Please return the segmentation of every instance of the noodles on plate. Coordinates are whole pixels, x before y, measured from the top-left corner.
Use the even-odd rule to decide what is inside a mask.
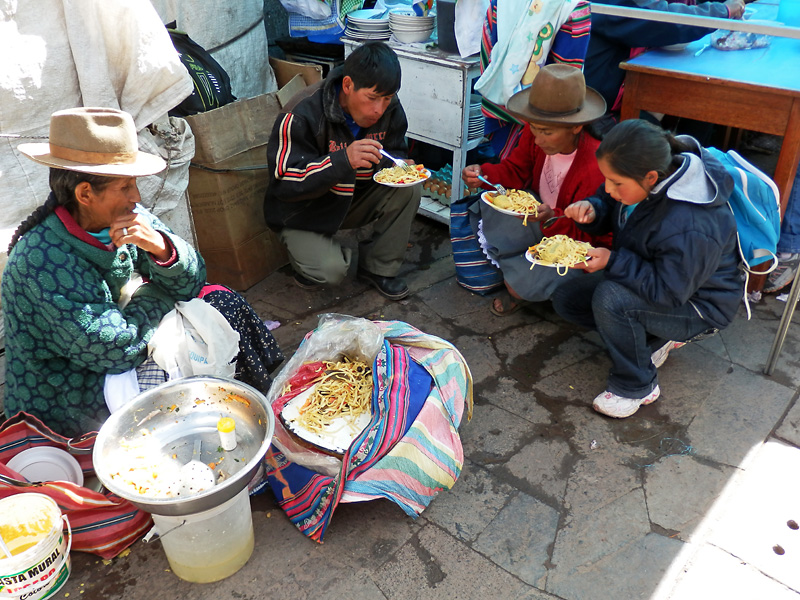
[[[374,179],[376,182],[384,184],[407,184],[424,181],[431,175],[421,163],[415,165],[410,165],[411,170],[407,170],[399,166],[382,169],[375,174]]]
[[[538,216],[538,206],[542,203],[537,200],[533,194],[522,190],[507,190],[505,195],[493,193],[486,194],[491,203],[500,208],[522,214],[524,214],[523,225],[527,226],[527,219],[529,215]]]
[[[566,235],[559,234],[549,237],[545,237],[537,244],[530,247],[528,251],[530,258],[534,259],[544,266],[555,266],[559,275],[565,276],[569,268],[588,259],[587,252],[593,247],[588,243],[575,240]],[[535,266],[535,262],[531,267]]]
[[[314,390],[299,409],[299,417],[295,422],[303,428],[314,433],[326,432],[330,433],[329,427],[336,418],[344,418],[353,423],[361,414],[370,412],[373,387],[371,367],[366,362],[350,361],[345,357],[342,362],[325,361],[325,373],[316,385]]]

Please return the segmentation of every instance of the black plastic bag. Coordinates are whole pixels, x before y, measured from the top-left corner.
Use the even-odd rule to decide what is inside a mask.
[[[231,90],[230,78],[221,65],[212,57],[210,53],[194,41],[185,33],[175,29],[176,23],[172,22],[166,26],[174,46],[180,57],[181,61],[187,69],[194,83],[193,93],[169,112],[169,116],[183,117],[218,108],[236,100]]]

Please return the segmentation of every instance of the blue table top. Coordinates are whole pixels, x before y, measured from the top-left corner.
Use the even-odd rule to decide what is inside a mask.
[[[800,40],[772,36],[770,46],[764,48],[732,51],[725,51],[710,47],[698,56],[694,54],[710,42],[710,34],[679,51],[654,49],[628,61],[628,64],[720,79],[736,82],[776,88],[800,93]],[[790,26],[800,26],[800,0],[782,0],[780,8],[775,1],[766,0],[747,5],[756,8],[758,19],[775,20],[779,17],[784,24]]]

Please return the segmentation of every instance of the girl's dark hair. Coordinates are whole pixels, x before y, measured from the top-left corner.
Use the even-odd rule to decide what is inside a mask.
[[[604,159],[613,170],[620,175],[641,182],[649,171],[657,171],[660,180],[668,175],[676,155],[692,149],[678,140],[669,132],[656,125],[642,119],[633,119],[620,122],[607,133],[596,152],[597,159]]]
[[[343,66],[343,76],[349,76],[353,81],[355,90],[374,87],[377,93],[384,96],[395,94],[400,89],[401,81],[401,70],[398,58],[392,49],[386,44],[382,42],[370,42],[360,46],[349,55]]]
[[[96,192],[101,192],[114,178],[63,169],[50,168],[49,182],[52,193],[48,197],[44,204],[39,206],[19,225],[12,237],[8,249],[9,254],[22,236],[44,220],[58,206],[63,206],[72,211],[76,202],[75,189],[81,182],[88,182]]]

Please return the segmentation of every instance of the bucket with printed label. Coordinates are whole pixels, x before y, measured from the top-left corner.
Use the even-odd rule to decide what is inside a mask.
[[[23,493],[0,500],[0,599],[33,600],[42,600],[53,597],[68,579],[70,571],[71,530],[67,518],[63,516],[56,502],[46,495],[34,493]],[[63,532],[65,523],[69,531],[69,537]]]

